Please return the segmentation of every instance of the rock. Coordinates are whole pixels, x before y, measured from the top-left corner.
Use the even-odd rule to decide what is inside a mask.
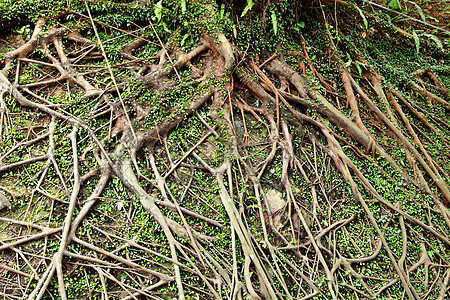
[[[244,127],[244,123],[242,121],[238,120],[237,119],[234,123],[236,131],[237,134],[240,135],[244,134],[245,130]]]
[[[285,206],[286,202],[286,201],[282,199],[282,196],[281,192],[271,189],[273,190],[270,190],[265,194],[266,202],[268,206],[269,211],[271,214],[275,213],[280,210]]]
[[[268,209],[268,214],[271,216],[273,224],[275,228],[279,228],[281,224],[282,219],[282,215],[281,212],[285,205],[286,205],[286,201],[282,199],[282,195],[281,192],[271,189],[273,190],[270,190],[266,193],[264,198],[265,198]]]
[[[0,192],[0,211],[4,209],[5,208],[11,209],[9,208],[11,208],[11,204],[7,198],[3,195],[4,194]]]

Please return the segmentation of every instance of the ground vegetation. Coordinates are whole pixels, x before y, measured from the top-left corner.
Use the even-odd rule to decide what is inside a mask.
[[[60,1],[0,0],[0,18],[0,292],[4,299],[429,299],[444,299],[449,296],[450,262],[450,92],[450,37],[447,8],[435,1],[372,1],[166,0],[154,1],[74,0]]]

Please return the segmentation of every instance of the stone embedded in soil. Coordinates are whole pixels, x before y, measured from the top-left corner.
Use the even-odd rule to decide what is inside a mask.
[[[282,199],[282,195],[281,192],[272,189],[268,191],[265,195],[268,206],[270,213],[275,213],[280,210],[284,207],[286,202]]]
[[[271,217],[272,215],[272,219],[273,225],[277,228],[278,228],[281,222],[281,213],[279,213],[284,207],[286,204],[286,202],[283,198],[282,200],[282,196],[281,192],[271,189],[266,193],[264,198],[265,198],[268,209],[268,212]]]
[[[3,195],[4,194],[0,192],[0,211],[4,209],[5,208],[11,209],[9,208],[11,208],[11,204],[7,198]]]

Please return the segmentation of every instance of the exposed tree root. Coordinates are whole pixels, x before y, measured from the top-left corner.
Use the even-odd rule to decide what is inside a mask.
[[[32,192],[25,213],[17,218],[0,218],[11,230],[11,237],[0,243],[0,250],[12,263],[0,263],[0,269],[17,277],[21,291],[9,292],[13,298],[44,299],[57,289],[60,299],[71,299],[70,277],[75,268],[95,283],[87,288],[105,298],[138,299],[160,299],[159,292],[184,300],[195,294],[204,299],[342,299],[363,297],[373,299],[399,291],[409,299],[445,298],[449,288],[449,262],[441,252],[449,248],[450,212],[447,166],[440,165],[441,158],[428,147],[439,142],[421,138],[430,130],[449,148],[448,125],[413,103],[393,87],[384,88],[380,73],[364,74],[370,89],[355,81],[350,70],[341,64],[338,81],[342,80],[342,87],[325,78],[308,55],[306,43],[302,36],[302,53],[290,52],[304,60],[297,71],[276,54],[260,61],[249,60],[243,55],[236,61],[238,51],[222,33],[203,33],[199,44],[187,52],[161,39],[152,22],[146,28],[157,37],[159,48],[155,55],[143,58],[138,49],[147,45],[149,40],[127,31],[121,33],[135,37],[121,46],[118,55],[123,62],[110,64],[106,46],[96,27],[108,25],[94,19],[85,3],[96,41],[84,36],[87,23],[75,27],[45,28],[46,20],[38,18],[30,39],[22,46],[5,54],[0,79],[0,138],[12,140],[11,116],[7,106],[15,100],[27,114],[45,114],[42,131],[35,133],[32,128],[0,156],[0,174],[17,174],[40,163],[40,170],[28,175]],[[417,70],[412,88],[428,102],[449,109],[448,90],[433,72]],[[365,173],[373,165],[379,177],[408,196],[394,198]],[[38,65],[43,76],[24,83],[19,79],[26,67]],[[45,199],[49,214],[33,222],[27,222]],[[118,213],[112,216],[102,208],[110,200]],[[44,241],[41,250],[27,248],[27,242]],[[317,79],[323,94],[310,83],[313,78]],[[93,224],[99,214],[107,226]],[[196,124],[188,134],[184,127],[190,121]],[[103,58],[107,66],[90,64]],[[393,138],[391,145],[379,137],[379,132],[388,139]],[[418,214],[413,208],[415,204],[426,212]],[[64,216],[55,227],[55,215]],[[400,158],[394,147],[405,150]],[[28,146],[37,148],[23,155]],[[377,107],[377,97],[386,112]],[[342,106],[344,98],[351,111]],[[308,78],[305,65],[312,71]]]

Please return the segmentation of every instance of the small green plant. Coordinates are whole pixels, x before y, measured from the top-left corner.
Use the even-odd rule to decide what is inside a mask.
[[[251,10],[255,3],[254,4],[253,0],[247,0],[247,4],[243,11],[241,15],[241,17],[244,17],[248,12],[249,11]]]

